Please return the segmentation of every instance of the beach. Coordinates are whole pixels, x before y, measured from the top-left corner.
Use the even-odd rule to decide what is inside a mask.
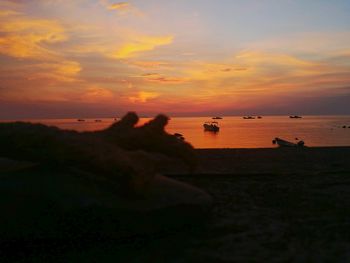
[[[196,173],[201,174],[235,174],[239,175],[260,174],[274,174],[279,175],[300,174],[311,175],[321,173],[350,171],[350,165],[349,161],[350,155],[350,147],[297,147],[285,148],[238,149],[196,149],[199,162],[199,166]]]
[[[212,195],[215,201],[210,222],[205,230],[197,236],[187,254],[191,260],[182,262],[195,262],[199,261],[214,262],[259,262],[263,261],[276,262],[347,262],[350,256],[348,252],[350,247],[349,238],[350,174],[350,167],[349,163],[350,147],[331,147],[327,148],[281,149],[225,149],[197,150],[200,161],[200,172],[191,176],[175,176],[177,178],[198,186],[207,191]]]
[[[213,199],[212,208],[208,214],[195,223],[184,225],[179,229],[166,228],[166,231],[135,235],[122,239],[102,239],[87,243],[77,239],[75,246],[59,243],[45,243],[39,255],[42,260],[82,260],[88,262],[94,261],[127,260],[131,262],[257,262],[265,261],[274,262],[347,262],[350,258],[349,252],[350,246],[349,213],[350,199],[350,147],[321,147],[315,148],[236,149],[196,149],[199,162],[198,169],[192,173],[179,169],[168,167],[172,172],[163,172],[169,177],[198,187],[211,195]],[[38,254],[32,254],[33,247],[29,248],[33,260],[37,259]],[[38,249],[42,245],[37,245],[33,250]]]

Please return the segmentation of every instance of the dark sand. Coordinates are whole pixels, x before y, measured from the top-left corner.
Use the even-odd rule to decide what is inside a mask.
[[[350,262],[350,147],[320,147],[313,148],[236,149],[198,149],[199,168],[193,175],[179,169],[175,176],[173,171],[169,173],[172,177],[199,187],[210,193],[215,201],[208,221],[204,225],[159,241],[150,242],[140,250],[134,262],[153,262],[151,258],[157,258],[161,262],[293,262]]]
[[[59,258],[53,258],[47,253],[43,260],[71,262],[220,262],[350,262],[350,147],[331,147],[325,148],[261,149],[198,149],[199,167],[195,173],[189,174],[180,168],[168,170],[169,176],[202,188],[214,197],[214,205],[208,219],[204,219],[204,224],[190,225],[179,230],[145,236],[137,236],[117,241],[102,241],[92,246],[76,246],[75,250],[56,249],[50,248]],[[39,257],[34,257],[34,262]]]
[[[245,149],[197,150],[200,162],[199,173],[217,173],[222,174],[224,173],[233,174],[314,174],[330,172],[339,172],[350,171],[350,147],[318,147],[310,148],[307,147],[303,148],[282,148],[260,149]]]
[[[175,176],[179,179],[203,188],[213,196],[215,202],[211,218],[205,229],[192,240],[190,245],[184,250],[187,259],[179,262],[311,262],[350,262],[350,147],[324,148],[266,149],[219,149],[197,150],[200,161],[199,171],[195,175]]]
[[[341,172],[350,171],[350,147],[305,147],[301,148],[271,148],[249,149],[196,149],[199,163],[197,170],[193,174],[188,176],[225,174],[232,175],[259,175],[266,174],[270,175],[274,174],[278,175],[301,174],[312,174]],[[186,170],[173,168],[165,172],[167,174],[186,174]]]

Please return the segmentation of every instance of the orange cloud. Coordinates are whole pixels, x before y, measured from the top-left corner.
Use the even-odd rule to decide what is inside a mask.
[[[207,81],[211,82],[210,85],[224,83],[227,85],[229,81],[236,84],[243,85],[255,83],[273,78],[284,76],[299,76],[312,75],[324,71],[321,64],[311,61],[304,60],[287,54],[257,51],[243,51],[240,52],[225,63],[214,63],[198,62],[187,65],[183,73],[189,77],[192,81]]]
[[[156,73],[147,73],[142,75],[147,81],[154,82],[161,84],[166,84],[164,83],[171,84],[176,84],[183,83],[189,80],[185,79],[187,78],[175,77],[166,77]]]
[[[350,41],[350,31],[326,31],[324,32],[318,32],[286,33],[285,35],[259,41],[249,43],[247,47],[256,50],[263,50],[285,52],[292,52],[307,53],[320,56],[332,52],[347,49],[349,45],[348,44]]]
[[[242,63],[242,62],[248,64],[248,65],[267,64],[283,65],[290,66],[302,66],[300,67],[310,66],[314,65],[314,63],[304,60],[295,57],[290,55],[277,53],[268,52],[256,51],[245,51],[238,53],[235,58]]]
[[[46,80],[50,85],[56,82],[73,82],[78,80],[77,77],[81,70],[81,66],[78,62],[65,59],[64,55],[54,49],[51,45],[68,40],[68,37],[64,28],[59,22],[52,20],[30,18],[18,13],[14,11],[6,11],[6,17],[0,17],[0,54],[11,57],[32,60],[41,61],[37,62],[29,61],[25,70],[24,74],[27,74],[27,80]],[[24,75],[18,72],[17,75]]]
[[[43,63],[33,66],[36,70],[36,72],[32,73],[29,78],[29,80],[42,79],[46,79],[57,82],[73,82],[78,81],[77,76],[80,72],[82,68],[81,69],[81,65],[77,62],[73,61],[61,61],[63,62],[47,63]]]
[[[193,99],[202,101],[205,105],[211,105],[213,101],[220,101],[220,105],[232,105],[236,103],[243,103],[248,106],[246,97],[249,97],[249,103],[257,104],[261,100],[266,102],[270,98],[285,94],[290,94],[312,89],[312,87],[316,87],[315,90],[319,90],[323,87],[336,87],[347,82],[349,78],[342,77],[338,74],[334,76],[327,75],[332,72],[349,72],[349,65],[337,65],[329,59],[327,62],[302,59],[285,53],[276,53],[251,50],[240,52],[228,59],[223,59],[216,62],[185,62],[176,66],[173,70],[184,79],[188,79],[191,86],[177,99],[183,99],[185,96]],[[181,94],[181,89],[189,86],[185,82],[177,87],[179,94]],[[161,80],[161,75],[155,76],[150,75],[145,77]],[[166,81],[162,84],[166,85]]]
[[[129,2],[118,2],[110,4],[110,1],[106,0],[100,0],[100,3],[107,9],[111,11],[116,11],[121,15],[132,14],[139,17],[143,17],[144,16],[143,12],[142,12]]]
[[[121,46],[118,51],[113,54],[112,57],[119,59],[123,59],[133,57],[142,52],[146,51],[150,51],[154,49],[159,46],[168,45],[172,43],[173,41],[173,36],[152,37],[150,36],[140,36],[136,40],[129,43],[127,43]]]
[[[107,102],[113,101],[114,97],[114,93],[110,90],[106,88],[98,87],[90,87],[88,88],[87,88],[83,95],[80,98],[81,101],[85,102],[89,102],[95,103],[103,101],[109,101]]]
[[[118,28],[118,32],[121,32],[116,36],[111,38],[110,32],[101,32],[97,35],[98,37],[89,38],[90,42],[88,42],[68,48],[70,53],[77,54],[82,54],[97,53],[109,58],[119,59],[125,64],[132,65],[140,68],[149,67],[165,66],[165,62],[151,61],[132,61],[127,59],[137,57],[147,51],[155,50],[157,47],[171,44],[173,41],[173,36],[148,36],[130,29],[124,28]]]
[[[251,65],[244,63],[240,61],[233,61],[230,63],[218,63],[198,62],[188,65],[183,74],[187,75],[192,80],[207,80],[220,81],[221,79],[234,78],[246,77],[251,76],[255,73],[254,69]]]
[[[167,68],[170,67],[169,63],[160,61],[136,61],[124,60],[126,61],[122,61],[126,64],[137,67],[141,69],[157,69],[167,67]]]
[[[52,44],[64,41],[68,38],[63,27],[58,22],[49,20],[37,19],[32,19],[21,16],[14,16],[10,15],[10,17],[6,16],[5,18],[0,19],[0,53],[4,55],[19,58],[48,59],[58,56],[56,53],[48,48],[46,44]]]
[[[20,14],[19,12],[12,10],[0,10],[0,17],[4,17],[16,15]]]
[[[130,102],[135,103],[145,103],[150,100],[153,99],[154,99],[160,96],[160,94],[156,92],[143,91],[139,91],[133,96],[131,96],[128,98]]]
[[[74,61],[65,61],[63,62],[57,66],[56,71],[61,74],[64,75],[72,76],[76,75],[81,71],[81,67],[79,63]]]
[[[118,2],[120,3],[115,3],[110,5],[108,8],[108,9],[113,10],[124,10],[130,8],[131,5],[127,2]]]

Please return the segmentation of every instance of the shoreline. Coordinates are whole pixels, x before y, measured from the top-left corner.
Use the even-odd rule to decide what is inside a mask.
[[[198,161],[198,168],[192,173],[187,172],[182,165],[173,165],[164,169],[164,173],[171,176],[176,175],[198,176],[203,175],[230,175],[269,174],[316,174],[325,173],[350,172],[350,147],[345,146],[343,147],[314,147],[292,148],[239,148],[195,149]]]
[[[198,164],[197,168],[194,172],[189,172],[184,165],[178,161],[171,161],[164,164],[161,168],[162,175],[171,176],[195,176],[218,175],[254,175],[293,174],[314,174],[327,173],[350,172],[350,146],[334,146],[330,147],[326,147],[278,148],[279,147],[271,148],[196,148],[195,152],[197,156]],[[23,166],[24,167],[30,166],[31,162],[21,161],[15,161],[0,156],[0,165],[14,168]]]
[[[266,147],[248,148],[228,148],[230,147],[224,148],[195,148],[196,151],[207,150],[265,150],[284,149],[325,149],[330,149],[345,148],[349,148],[350,150],[350,146],[305,146],[303,147]]]

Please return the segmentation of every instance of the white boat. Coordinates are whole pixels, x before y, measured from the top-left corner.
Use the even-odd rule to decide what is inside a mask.
[[[205,122],[203,125],[205,131],[218,132],[220,128],[218,124],[219,123],[215,121],[213,122]]]
[[[274,145],[275,144],[276,144],[281,147],[303,147],[305,143],[303,142],[305,141],[299,141],[296,143],[291,142],[281,139],[277,137],[272,141]]]

